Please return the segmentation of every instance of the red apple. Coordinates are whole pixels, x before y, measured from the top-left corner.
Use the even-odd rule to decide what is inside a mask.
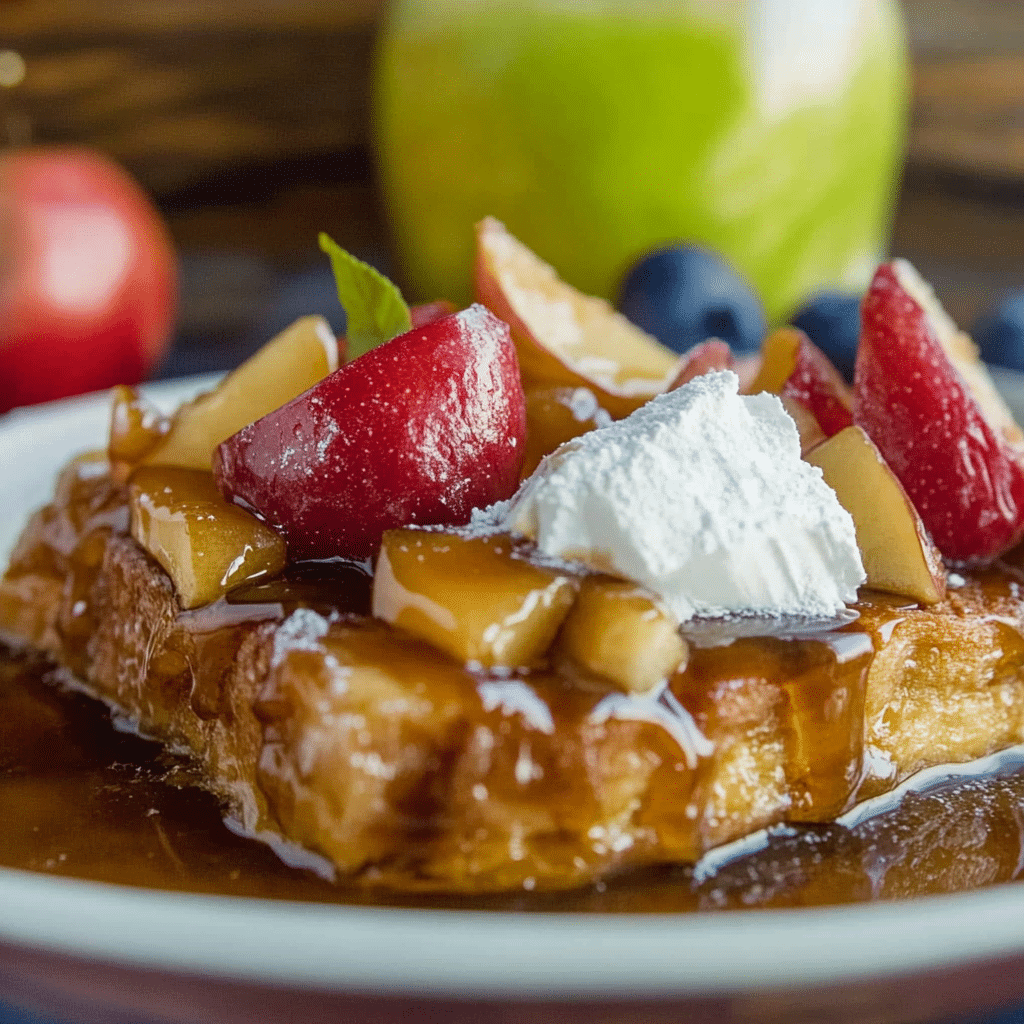
[[[525,403],[516,355],[507,325],[479,305],[413,329],[344,365],[308,391],[233,435],[216,450],[212,468],[225,497],[255,512],[285,535],[291,558],[370,557],[377,551],[384,530],[410,524],[464,525],[473,509],[509,497],[516,490],[525,449]]]
[[[831,436],[852,424],[852,396],[841,376],[824,353],[799,328],[783,327],[769,333],[762,346],[761,362],[750,388],[751,392],[767,391],[798,403],[812,413],[826,436]]]
[[[176,263],[166,228],[140,188],[125,171],[101,155],[86,150],[26,148],[0,155],[0,247],[5,259],[0,274],[0,410],[141,380],[164,352],[172,327],[176,286]]]
[[[813,413],[826,436],[830,437],[853,425],[852,406],[852,394],[839,372],[824,353],[802,332],[798,332],[801,336],[797,350],[794,370],[784,384],[780,393],[781,397],[794,399]]]
[[[894,264],[880,266],[862,305],[862,327],[855,372],[855,422],[865,430],[903,486],[943,556],[951,562],[972,564],[990,560],[1012,546],[1024,533],[1024,474],[1020,454],[1007,443],[1001,430],[990,421],[940,341],[935,324],[926,309],[904,288]]]

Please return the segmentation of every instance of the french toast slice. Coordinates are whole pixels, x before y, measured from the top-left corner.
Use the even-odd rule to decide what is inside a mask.
[[[706,851],[774,823],[829,821],[860,799],[886,791],[925,766],[973,759],[1024,740],[1024,608],[1017,569],[1003,566],[964,578],[943,603],[928,608],[869,592],[862,594],[857,623],[816,639],[743,638],[726,647],[696,648],[662,693],[647,696],[590,689],[549,666],[522,672],[468,668],[424,642],[367,615],[366,600],[326,586],[310,601],[300,588],[272,585],[184,611],[168,576],[129,535],[127,490],[94,458],[80,458],[63,471],[53,501],[30,520],[0,586],[0,635],[10,646],[42,649],[85,689],[137,729],[193,759],[231,817],[248,833],[319,854],[323,868],[391,889],[464,892],[570,888],[631,867],[696,860]]]

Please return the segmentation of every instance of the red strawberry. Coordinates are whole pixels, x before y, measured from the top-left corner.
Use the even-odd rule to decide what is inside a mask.
[[[856,365],[854,419],[868,433],[903,486],[944,557],[956,563],[978,563],[992,559],[1012,546],[1024,533],[1024,472],[1018,457],[989,422],[940,343],[933,323],[921,305],[904,290],[893,264],[880,266],[862,306],[862,328]]]
[[[214,474],[225,497],[256,512],[286,537],[291,558],[368,557],[377,551],[383,530],[407,524],[465,524],[472,509],[509,497],[517,487],[525,440],[525,405],[516,355],[507,326],[480,305],[418,327],[346,364],[305,393],[230,437],[214,453]]]

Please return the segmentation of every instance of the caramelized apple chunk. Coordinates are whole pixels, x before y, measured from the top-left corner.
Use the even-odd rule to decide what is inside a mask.
[[[259,577],[278,573],[286,563],[286,548],[283,538],[243,509],[229,504],[220,495],[210,473],[174,467],[140,467],[132,476],[129,485],[131,535],[171,577],[182,608],[194,608],[215,601],[235,587]]]
[[[594,393],[589,388],[538,387],[529,390],[526,395],[527,436],[525,457],[520,476],[524,479],[534,471],[542,459],[566,441],[611,422],[611,416],[600,405]]]
[[[851,426],[839,432],[807,453],[805,459],[821,469],[826,483],[835,491],[841,503],[853,517],[859,547],[870,587],[910,597],[926,605],[934,604],[945,598],[946,574],[942,559],[912,502],[876,447],[861,427]]]
[[[150,464],[209,470],[213,451],[220,443],[247,425],[288,402],[313,386],[338,367],[338,344],[326,320],[319,316],[307,316],[300,319],[273,338],[220,382],[217,387],[180,407],[165,438],[148,452],[141,461]]]
[[[374,577],[372,614],[427,641],[459,661],[487,668],[521,668],[542,663],[556,634],[575,599],[578,583],[572,575],[513,557],[513,542],[508,536],[469,537],[451,533],[405,529],[385,532]]]
[[[135,389],[124,385],[119,385],[113,388],[110,426],[108,444],[108,456],[115,475],[121,475],[122,481],[132,466],[136,464],[161,441],[168,431],[170,423],[153,405],[141,397]]]
[[[603,575],[592,575],[582,581],[577,599],[567,617],[553,649],[554,659],[573,676],[596,677],[595,681],[629,693],[645,694],[654,689],[675,672],[685,669],[688,658],[688,645],[678,632],[678,623],[646,590],[633,583]]]

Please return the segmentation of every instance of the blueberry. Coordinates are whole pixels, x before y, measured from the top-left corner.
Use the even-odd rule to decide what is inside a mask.
[[[627,273],[622,286],[620,308],[624,315],[679,354],[712,337],[726,341],[736,353],[758,351],[766,330],[765,316],[761,303],[749,285],[718,256],[696,246],[680,244],[653,251],[642,259]]]
[[[860,296],[830,291],[823,291],[808,300],[792,318],[791,323],[805,332],[814,344],[826,354],[848,383],[852,383],[860,330]]]
[[[1006,295],[995,308],[981,315],[974,323],[971,333],[984,361],[1024,372],[1024,290]]]

